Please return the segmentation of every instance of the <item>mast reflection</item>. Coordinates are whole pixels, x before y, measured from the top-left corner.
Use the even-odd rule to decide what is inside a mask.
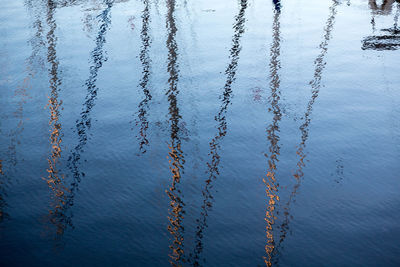
[[[20,142],[20,136],[24,129],[25,118],[24,117],[24,105],[26,104],[30,97],[28,93],[32,86],[31,81],[39,70],[43,62],[41,55],[42,48],[46,45],[43,38],[43,27],[41,17],[41,12],[40,8],[33,5],[31,1],[25,1],[25,4],[30,12],[33,16],[32,28],[35,32],[33,36],[28,41],[32,49],[31,55],[26,60],[26,75],[21,84],[14,91],[14,97],[19,98],[16,102],[16,109],[13,113],[17,125],[8,134],[10,141],[7,152],[6,158],[0,161],[0,222],[9,217],[5,210],[7,206],[5,197],[7,196],[6,191],[7,186],[11,183],[9,175],[11,172],[10,168],[7,168],[8,165],[15,169],[18,163],[17,154],[17,146]]]
[[[182,224],[184,217],[184,203],[182,193],[180,188],[181,176],[183,172],[183,168],[185,161],[181,146],[179,122],[181,118],[177,101],[177,97],[179,93],[178,84],[179,79],[178,50],[176,39],[176,35],[177,29],[174,14],[176,6],[175,0],[167,0],[167,6],[166,25],[168,34],[166,44],[168,51],[168,61],[167,70],[169,74],[169,88],[166,93],[169,103],[169,111],[170,135],[171,141],[168,145],[169,150],[168,157],[169,165],[172,175],[172,184],[166,192],[170,200],[170,206],[168,218],[169,221],[168,230],[173,239],[170,247],[171,251],[169,255],[171,259],[170,262],[172,266],[182,266],[186,261],[184,257],[184,228]]]
[[[284,208],[284,220],[281,226],[281,232],[279,242],[276,249],[277,256],[276,259],[278,262],[279,250],[280,250],[289,230],[290,206],[294,200],[300,186],[302,177],[304,176],[303,169],[305,165],[304,161],[307,154],[305,152],[306,144],[309,134],[309,127],[311,123],[311,117],[313,109],[313,106],[319,94],[321,83],[322,75],[326,65],[325,57],[328,51],[328,46],[332,36],[332,32],[337,12],[337,7],[340,3],[338,0],[333,0],[329,15],[324,30],[324,37],[319,46],[320,52],[314,62],[314,76],[312,81],[310,82],[312,93],[311,97],[308,103],[306,111],[303,118],[304,120],[303,124],[299,127],[301,134],[301,141],[297,149],[296,153],[299,159],[297,163],[297,169],[293,175],[296,181],[296,182],[292,189],[289,199]]]
[[[48,103],[48,106],[50,110],[50,119],[49,123],[50,127],[50,133],[51,153],[48,159],[48,166],[47,170],[48,174],[47,178],[44,178],[52,192],[52,209],[49,211],[50,221],[56,228],[57,235],[62,235],[67,226],[66,221],[68,221],[62,210],[66,203],[66,198],[68,190],[65,185],[64,176],[60,171],[57,165],[61,156],[62,128],[59,119],[62,102],[58,100],[61,81],[58,76],[59,72],[59,62],[57,58],[56,48],[57,38],[55,32],[57,25],[54,17],[55,13],[56,5],[54,1],[50,0],[47,3],[47,16],[46,20],[49,27],[49,31],[46,36],[48,45],[47,54],[47,60],[50,65],[49,73],[50,79],[49,81],[51,92]]]
[[[271,94],[269,98],[270,105],[269,112],[271,112],[273,117],[271,124],[267,128],[268,140],[270,143],[269,150],[269,154],[265,154],[268,160],[268,170],[265,178],[264,176],[263,181],[266,186],[266,191],[268,202],[265,215],[267,243],[265,247],[266,256],[264,256],[264,261],[267,266],[272,266],[272,256],[275,246],[273,231],[273,226],[275,223],[276,218],[275,211],[276,205],[279,200],[278,192],[279,184],[276,178],[276,173],[278,158],[280,154],[279,135],[280,129],[279,123],[282,117],[282,113],[279,105],[280,95],[280,79],[279,72],[281,65],[279,57],[280,55],[280,43],[281,39],[280,34],[280,25],[281,3],[274,0],[274,15],[272,29],[273,39],[270,51],[271,60],[269,65],[270,67],[270,84]]]
[[[149,51],[152,41],[149,34],[151,18],[150,17],[150,4],[149,0],[143,0],[144,8],[142,15],[142,24],[141,37],[142,45],[140,53],[140,59],[142,66],[142,73],[143,75],[139,84],[139,85],[143,92],[144,96],[143,100],[139,103],[138,120],[139,120],[136,124],[140,124],[139,136],[137,136],[139,143],[139,148],[142,153],[146,153],[149,142],[147,136],[147,130],[149,126],[148,117],[147,119],[149,108],[149,102],[152,98],[149,88],[149,81],[151,69],[151,60],[149,55]]]
[[[240,42],[242,36],[245,30],[245,12],[248,6],[248,0],[241,0],[239,13],[235,17],[235,23],[233,27],[235,33],[232,39],[232,46],[230,50],[230,62],[225,71],[226,80],[221,97],[221,104],[219,112],[215,117],[218,131],[210,143],[210,149],[209,156],[211,156],[211,161],[207,163],[208,169],[208,178],[205,182],[204,190],[202,190],[203,200],[200,217],[197,221],[194,252],[191,255],[191,260],[194,266],[199,266],[200,256],[203,250],[203,240],[204,232],[207,227],[207,218],[213,204],[213,199],[212,192],[213,182],[219,174],[220,155],[219,157],[220,143],[227,132],[227,125],[226,116],[228,107],[231,102],[232,92],[232,84],[236,79],[236,75],[240,52],[242,48]]]
[[[81,158],[81,154],[83,152],[88,140],[88,131],[91,126],[91,120],[90,113],[95,104],[98,88],[96,84],[97,80],[98,72],[106,60],[106,57],[103,49],[106,41],[105,37],[108,29],[109,29],[111,22],[110,14],[114,1],[110,0],[103,0],[106,7],[98,16],[100,23],[99,30],[96,39],[96,45],[91,54],[91,62],[89,78],[86,81],[87,93],[81,114],[81,118],[76,123],[76,128],[78,135],[78,143],[72,152],[72,155],[68,158],[70,168],[73,175],[73,181],[70,188],[66,203],[66,208],[73,206],[75,194],[78,189],[78,186],[84,173],[80,172],[79,167]]]

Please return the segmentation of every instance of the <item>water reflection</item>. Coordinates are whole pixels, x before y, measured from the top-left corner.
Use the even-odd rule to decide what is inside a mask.
[[[16,126],[7,134],[10,138],[10,142],[8,148],[6,161],[1,162],[0,189],[0,222],[9,217],[9,215],[6,211],[7,204],[5,198],[7,196],[6,191],[7,186],[11,183],[10,177],[9,173],[16,169],[18,163],[17,154],[17,147],[20,143],[20,136],[24,130],[25,117],[24,116],[24,107],[27,102],[29,98],[28,92],[31,88],[31,81],[35,74],[30,63],[29,58],[26,71],[26,76],[23,81],[14,91],[14,97],[17,98],[16,109],[13,113],[13,116],[16,122]],[[6,172],[3,165],[7,162],[8,167]]]
[[[5,211],[7,204],[5,200],[6,192],[5,186],[6,188],[6,182],[5,180],[6,178],[3,171],[3,162],[4,161],[0,160],[0,224],[6,218],[8,218],[8,214]]]
[[[55,34],[57,26],[54,16],[55,15],[56,5],[54,1],[49,0],[47,3],[47,16],[46,20],[49,28],[47,35],[48,50],[47,51],[47,60],[50,65],[49,74],[50,78],[49,82],[51,91],[48,103],[48,105],[50,112],[50,119],[49,123],[50,127],[50,135],[51,153],[48,159],[48,167],[47,169],[48,175],[45,179],[49,187],[52,191],[52,208],[49,213],[51,223],[55,226],[57,235],[62,235],[66,227],[66,221],[67,219],[63,212],[63,208],[66,202],[66,195],[68,190],[65,185],[64,176],[57,165],[61,156],[62,128],[59,119],[62,102],[58,99],[61,82],[59,78],[59,62],[57,58],[56,48],[57,38]]]
[[[89,78],[86,81],[87,93],[81,114],[81,118],[76,123],[76,128],[78,135],[78,143],[72,152],[72,154],[68,159],[70,168],[73,174],[73,181],[69,190],[69,195],[67,198],[65,210],[69,207],[73,206],[75,194],[78,189],[78,186],[84,173],[80,172],[79,168],[81,157],[88,140],[88,131],[91,126],[91,111],[95,104],[98,88],[96,84],[97,80],[98,72],[106,60],[105,54],[103,48],[106,41],[105,37],[111,23],[110,12],[113,5],[114,1],[110,0],[103,0],[106,7],[98,16],[100,24],[98,33],[96,39],[96,45],[91,54],[91,62]]]
[[[205,182],[205,186],[202,191],[203,199],[201,210],[200,218],[196,220],[197,222],[194,253],[191,256],[191,260],[194,266],[199,266],[200,256],[203,250],[203,240],[204,232],[207,227],[207,219],[209,212],[212,208],[213,200],[212,192],[213,182],[219,174],[220,155],[219,157],[220,143],[227,132],[227,123],[226,118],[228,106],[231,102],[232,92],[232,85],[236,78],[236,74],[241,48],[240,40],[245,30],[245,12],[248,6],[247,0],[241,0],[239,13],[235,18],[235,23],[233,27],[235,33],[232,39],[232,46],[230,50],[230,62],[226,70],[225,69],[226,80],[221,97],[221,104],[219,112],[215,117],[218,131],[214,138],[210,141],[210,149],[209,156],[211,156],[211,161],[207,163],[208,169],[208,178]]]
[[[275,223],[276,218],[275,211],[276,205],[279,200],[278,192],[279,184],[276,178],[276,173],[278,158],[280,154],[279,136],[280,128],[279,123],[282,117],[281,110],[279,106],[280,95],[280,79],[279,72],[281,65],[279,57],[280,55],[280,44],[281,40],[280,33],[280,23],[281,5],[280,1],[273,1],[274,5],[274,14],[272,28],[272,43],[270,51],[270,84],[271,94],[269,98],[270,106],[269,110],[272,114],[272,123],[267,127],[268,141],[270,141],[269,152],[265,154],[268,160],[268,170],[263,180],[266,186],[266,191],[268,202],[266,210],[265,219],[267,224],[266,229],[267,243],[265,246],[266,256],[264,256],[264,261],[267,266],[272,266],[272,256],[275,246],[273,231],[273,226]]]
[[[337,7],[340,3],[339,1],[333,0],[332,5],[330,8],[329,16],[324,29],[324,37],[319,46],[320,52],[314,62],[314,75],[313,79],[310,83],[312,92],[311,98],[308,103],[306,111],[303,118],[304,122],[299,128],[301,133],[301,141],[297,148],[296,155],[297,153],[299,159],[297,163],[297,168],[294,175],[296,182],[292,189],[289,199],[284,208],[284,219],[281,228],[281,232],[279,242],[276,249],[277,256],[276,259],[278,261],[279,252],[287,235],[289,229],[290,215],[290,205],[294,200],[300,186],[303,175],[304,177],[303,169],[305,166],[305,158],[307,154],[305,151],[307,141],[309,134],[309,127],[311,123],[311,117],[313,109],[313,106],[319,94],[321,83],[322,75],[326,65],[325,57],[328,51],[328,46],[332,36],[332,32],[337,12]]]
[[[373,13],[375,14],[386,15],[391,13],[392,11],[393,4],[396,2],[398,2],[398,0],[383,0],[381,4],[379,5],[376,0],[369,0],[369,6]]]
[[[383,1],[382,5],[377,5],[376,1],[370,0],[369,5],[372,11],[372,17],[371,22],[373,33],[377,32],[376,31],[376,23],[375,21],[376,15],[388,15],[392,13],[392,9],[393,5],[396,5],[396,12],[394,16],[394,23],[393,28],[385,29],[381,29],[382,35],[374,35],[365,37],[362,42],[362,50],[375,50],[379,51],[390,50],[396,50],[400,48],[400,31],[398,27],[398,21],[400,13],[400,1],[398,0],[394,1],[394,0]]]
[[[26,1],[25,4],[30,12],[33,16],[32,30],[34,30],[34,35],[30,38],[28,42],[32,48],[31,55],[26,60],[25,76],[21,84],[14,91],[14,97],[17,98],[16,109],[13,113],[13,116],[16,121],[16,127],[9,131],[8,135],[10,138],[6,159],[0,161],[0,222],[9,217],[5,210],[7,204],[5,199],[6,195],[6,189],[10,182],[10,175],[7,175],[14,169],[15,169],[18,163],[17,154],[17,147],[20,143],[20,136],[24,130],[24,124],[26,119],[24,113],[24,107],[28,100],[30,99],[29,92],[32,87],[31,82],[35,75],[40,71],[43,66],[43,60],[41,57],[41,52],[45,44],[43,34],[43,29],[40,6],[33,5],[32,1]],[[6,164],[12,168],[5,169],[5,164]]]
[[[139,148],[142,153],[146,153],[149,142],[147,136],[147,130],[149,126],[148,118],[149,106],[149,102],[153,98],[149,89],[149,81],[151,70],[151,60],[149,55],[149,51],[152,41],[149,34],[151,18],[150,17],[150,4],[149,0],[143,0],[144,8],[142,14],[142,22],[141,39],[142,45],[140,53],[140,59],[142,66],[142,77],[139,85],[143,92],[144,96],[143,100],[139,103],[138,120],[135,124],[140,125],[139,136],[137,136],[139,143]]]
[[[183,172],[183,166],[185,162],[183,153],[181,148],[181,144],[179,122],[181,118],[177,101],[179,91],[178,86],[179,76],[178,53],[178,48],[176,40],[176,34],[177,30],[175,18],[175,14],[176,5],[175,0],[167,0],[167,6],[166,25],[168,34],[166,44],[168,52],[168,59],[167,70],[169,74],[169,80],[168,78],[169,87],[166,93],[169,103],[169,112],[170,136],[171,140],[167,147],[169,148],[168,159],[172,176],[172,184],[166,192],[170,199],[170,206],[168,219],[170,223],[167,228],[173,239],[170,247],[171,251],[169,255],[171,259],[170,263],[174,266],[180,266],[186,261],[184,257],[184,229],[183,225],[184,213],[184,203],[182,193],[180,188],[181,176]]]

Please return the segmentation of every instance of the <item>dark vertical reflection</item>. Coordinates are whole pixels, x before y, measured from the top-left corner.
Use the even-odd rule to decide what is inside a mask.
[[[31,55],[26,60],[26,69],[25,71],[26,75],[23,80],[21,85],[18,86],[14,91],[14,97],[18,98],[16,105],[16,110],[12,113],[16,121],[16,126],[8,134],[10,141],[7,152],[7,157],[0,162],[0,222],[9,217],[5,210],[7,206],[6,199],[6,188],[11,184],[10,175],[11,169],[15,169],[18,163],[17,154],[17,147],[20,142],[20,136],[24,129],[25,118],[24,117],[24,107],[29,98],[29,91],[31,88],[31,81],[39,70],[43,61],[41,57],[41,51],[45,44],[43,36],[43,28],[40,11],[40,5],[34,6],[32,1],[26,1],[25,4],[27,6],[28,10],[33,16],[32,30],[35,31],[34,35],[28,41],[32,49]],[[9,165],[11,168],[5,168],[5,165]]]
[[[268,135],[267,137],[270,144],[269,147],[269,153],[264,154],[268,160],[268,169],[263,180],[266,186],[266,192],[268,201],[265,215],[267,243],[265,247],[266,256],[264,256],[264,261],[267,266],[272,266],[272,256],[275,246],[273,231],[273,226],[275,223],[276,217],[275,213],[276,205],[279,200],[278,192],[279,184],[276,178],[276,173],[278,158],[280,154],[279,135],[280,129],[279,123],[282,117],[282,113],[279,105],[280,95],[280,81],[279,72],[281,65],[279,57],[280,55],[280,44],[281,40],[280,33],[280,22],[281,2],[274,0],[274,14],[272,28],[272,43],[270,51],[270,56],[271,60],[269,65],[270,69],[270,86],[271,94],[269,98],[270,106],[269,110],[272,114],[272,121],[266,130]]]
[[[168,78],[169,87],[166,93],[169,103],[169,112],[170,136],[171,140],[168,146],[169,149],[168,158],[172,175],[172,182],[170,188],[166,192],[170,199],[170,206],[168,218],[169,222],[168,229],[172,237],[172,243],[170,246],[171,251],[169,256],[171,257],[170,263],[174,266],[180,266],[186,261],[184,257],[184,229],[183,225],[184,213],[184,203],[182,193],[180,188],[181,176],[183,172],[183,166],[185,162],[181,146],[179,122],[181,118],[177,101],[177,97],[179,93],[178,84],[179,77],[178,50],[176,39],[176,35],[177,29],[174,14],[176,6],[175,0],[167,0],[167,6],[166,25],[168,34],[166,44],[168,52],[168,59],[167,70],[169,74],[169,80]]]
[[[241,47],[240,41],[245,29],[245,12],[248,5],[247,0],[241,0],[239,13],[235,17],[235,22],[233,26],[234,31],[234,35],[232,39],[232,46],[230,50],[230,62],[225,71],[226,80],[221,97],[221,104],[219,112],[215,117],[218,131],[210,143],[210,149],[209,156],[211,156],[211,160],[207,163],[208,169],[208,178],[205,182],[205,188],[202,190],[203,200],[200,217],[197,221],[194,252],[191,256],[191,261],[194,266],[199,266],[200,256],[203,250],[203,240],[204,232],[207,227],[207,219],[209,212],[212,208],[213,200],[212,192],[213,182],[219,174],[219,170],[220,156],[219,157],[220,143],[227,132],[227,125],[226,116],[228,107],[231,102],[232,92],[232,85],[235,80]]]
[[[142,153],[146,153],[149,142],[147,136],[147,130],[149,126],[148,118],[149,102],[152,98],[149,88],[149,82],[151,67],[151,60],[149,55],[149,51],[152,41],[149,34],[151,18],[150,20],[150,4],[149,0],[143,0],[144,8],[142,14],[142,21],[141,40],[142,44],[140,54],[140,59],[142,66],[142,77],[139,85],[143,92],[144,96],[143,100],[139,104],[138,119],[139,121],[135,124],[139,124],[140,127],[139,134],[137,137],[139,141],[139,148]]]
[[[311,121],[311,117],[313,109],[313,106],[318,96],[321,86],[321,78],[326,65],[325,57],[328,51],[328,45],[331,38],[337,12],[338,1],[333,0],[332,5],[330,8],[330,13],[324,29],[324,34],[323,39],[319,46],[320,52],[314,62],[314,76],[312,81],[310,82],[312,93],[311,97],[308,103],[306,111],[303,118],[304,122],[299,128],[301,133],[301,141],[297,149],[296,153],[298,156],[297,169],[294,174],[296,182],[289,197],[289,199],[284,208],[284,220],[281,226],[281,231],[279,243],[277,247],[277,254],[282,246],[282,244],[286,237],[289,229],[290,207],[291,204],[294,200],[300,186],[303,175],[303,168],[305,165],[304,161],[307,154],[305,152],[306,144],[309,134],[309,128]],[[276,257],[277,261],[278,257]]]
[[[56,228],[57,235],[62,235],[66,227],[65,221],[66,219],[63,212],[63,208],[66,202],[66,194],[68,190],[65,186],[64,175],[60,171],[57,165],[61,156],[62,129],[61,124],[59,121],[60,110],[62,103],[59,99],[59,86],[61,85],[61,81],[59,77],[59,62],[57,58],[56,48],[57,38],[55,34],[57,26],[54,16],[55,15],[56,5],[54,1],[50,0],[47,3],[47,15],[46,19],[49,29],[47,36],[48,49],[47,50],[47,60],[50,65],[49,72],[50,79],[49,82],[51,91],[48,103],[48,105],[50,112],[50,119],[49,123],[50,127],[50,135],[51,153],[48,159],[48,166],[47,170],[48,174],[47,178],[44,178],[52,192],[52,207],[49,213],[51,222]]]
[[[103,50],[106,39],[105,37],[111,23],[110,12],[113,5],[114,1],[110,0],[103,0],[106,7],[98,17],[100,24],[98,33],[96,39],[96,45],[91,54],[91,62],[89,78],[86,81],[87,93],[81,114],[81,118],[76,121],[76,128],[78,135],[78,143],[72,152],[72,154],[68,159],[70,168],[73,174],[73,182],[69,190],[69,195],[67,199],[66,208],[73,206],[74,202],[74,197],[82,177],[85,174],[80,172],[79,168],[81,157],[81,153],[83,153],[85,145],[87,144],[88,138],[88,131],[91,126],[91,120],[90,113],[95,104],[98,88],[96,84],[97,80],[98,72],[106,60],[105,54]]]
[[[400,33],[400,30],[398,28],[398,22],[400,14],[400,0],[398,1],[397,2],[396,7],[396,12],[394,18],[394,32],[396,33]]]

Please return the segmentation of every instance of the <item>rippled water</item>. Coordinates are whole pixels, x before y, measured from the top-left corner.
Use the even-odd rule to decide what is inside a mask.
[[[280,0],[193,1],[181,0],[0,0],[0,266],[7,266],[281,266],[400,266],[400,46],[400,1],[348,0]]]

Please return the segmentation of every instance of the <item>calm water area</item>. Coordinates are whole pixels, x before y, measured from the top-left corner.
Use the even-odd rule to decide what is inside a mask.
[[[0,0],[0,266],[400,266],[400,0],[195,0]]]

